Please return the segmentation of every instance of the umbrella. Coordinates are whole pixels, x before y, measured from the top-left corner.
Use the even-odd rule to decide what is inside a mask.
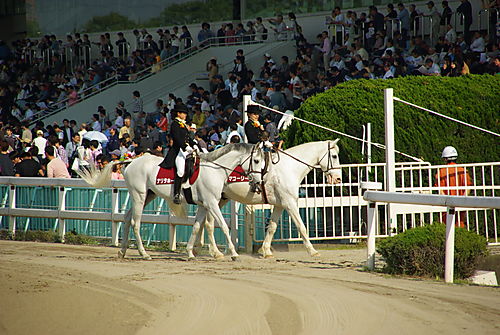
[[[107,142],[108,140],[108,138],[102,132],[96,131],[88,131],[90,132],[86,132],[83,136],[83,139],[93,140],[97,140],[99,142]]]

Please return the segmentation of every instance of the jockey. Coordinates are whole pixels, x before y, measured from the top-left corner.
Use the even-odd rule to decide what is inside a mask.
[[[249,120],[245,123],[244,127],[246,138],[247,136],[248,143],[253,144],[257,144],[261,139],[262,134],[264,131],[264,127],[260,124],[259,119],[260,110],[258,106],[253,106],[251,105],[247,107],[247,111]]]
[[[194,142],[189,136],[188,124],[186,122],[188,111],[186,106],[181,104],[175,105],[173,110],[176,114],[176,117],[172,123],[170,133],[173,143],[164,160],[159,166],[163,168],[172,168],[175,166],[177,171],[174,181],[174,195],[173,202],[176,204],[180,204],[180,191],[185,171],[185,160],[188,155],[193,152]]]

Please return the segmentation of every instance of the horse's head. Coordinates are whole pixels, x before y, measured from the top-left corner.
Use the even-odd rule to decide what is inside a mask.
[[[253,146],[249,156],[245,157],[241,157],[242,161],[242,167],[245,172],[252,182],[257,183],[262,183],[263,173],[267,168],[266,163],[265,154],[262,148],[259,144]]]
[[[323,171],[327,177],[327,182],[330,184],[338,184],[342,182],[342,172],[340,166],[339,155],[339,149],[337,145],[338,139],[332,141],[328,140],[321,143],[324,145],[324,153],[321,157],[318,163]]]

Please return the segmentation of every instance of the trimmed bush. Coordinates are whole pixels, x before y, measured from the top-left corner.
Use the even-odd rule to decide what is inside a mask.
[[[40,242],[57,243],[62,242],[57,232],[51,231],[29,230],[25,232],[23,231],[16,231],[14,236],[14,240],[19,241],[29,241]]]
[[[394,87],[394,96],[435,111],[496,132],[500,132],[500,76],[482,75],[470,75],[455,78],[443,77],[420,77],[410,76],[387,80],[353,80],[339,85],[325,92],[309,98],[295,113],[296,116],[357,137],[362,137],[362,125],[372,122],[372,141],[384,144],[384,111],[383,88]],[[395,145],[398,150],[434,163],[442,164],[441,151],[446,145],[453,145],[458,149],[460,162],[474,162],[497,161],[500,156],[500,147],[498,138],[395,101]],[[340,138],[340,158],[343,163],[355,163],[362,162],[361,151],[361,142],[343,137],[295,120],[285,134],[287,147],[313,141]],[[373,148],[372,155],[372,162],[384,162],[385,150]],[[404,156],[397,156],[397,160],[405,161]]]
[[[64,243],[66,244],[81,245],[85,244],[86,245],[96,245],[100,243],[95,238],[85,235],[78,234],[74,231],[70,231],[65,234],[65,239]]]
[[[412,275],[430,277],[444,277],[445,247],[445,241],[446,225],[439,223],[410,229],[398,235],[381,240],[378,244],[377,252],[380,253],[387,263],[383,271],[393,274],[397,274]],[[462,228],[457,228],[455,236],[455,257],[454,274],[455,278],[462,279],[468,278],[473,274],[481,260],[487,255],[487,251],[486,247],[487,243],[485,238],[475,233]]]

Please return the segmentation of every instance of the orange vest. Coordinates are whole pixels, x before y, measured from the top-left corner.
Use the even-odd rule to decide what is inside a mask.
[[[463,188],[460,188],[460,186],[469,186],[473,185],[470,176],[467,172],[465,168],[461,167],[452,167],[457,163],[452,162],[447,165],[450,167],[439,169],[438,173],[436,176],[437,181],[437,186],[441,187],[440,194],[456,196],[456,195],[463,196],[467,195],[467,190]]]

